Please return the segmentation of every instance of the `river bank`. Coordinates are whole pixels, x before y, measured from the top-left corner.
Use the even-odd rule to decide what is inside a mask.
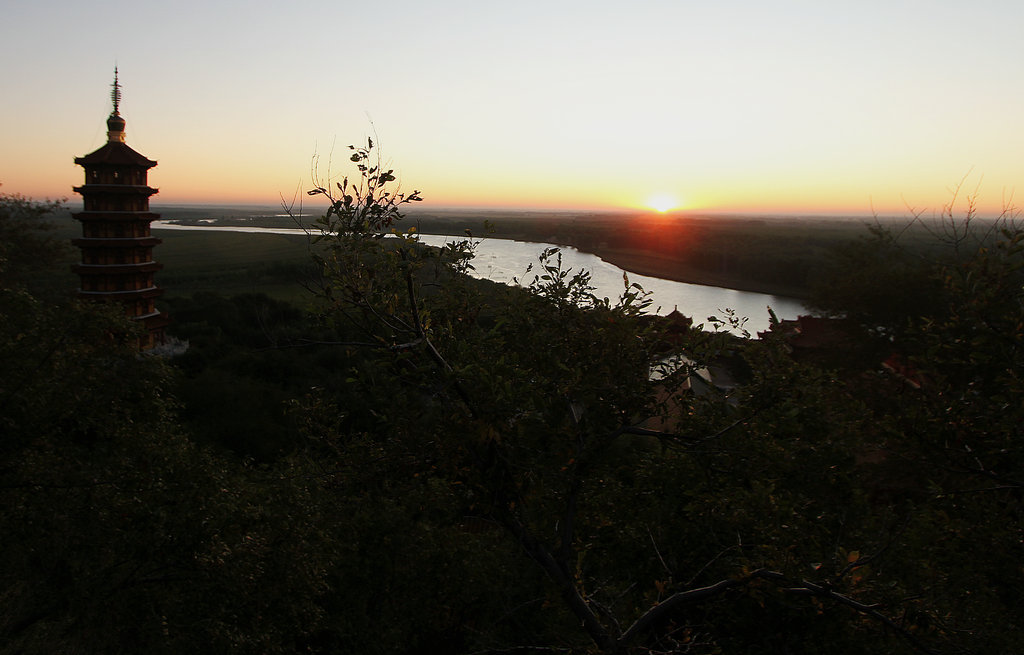
[[[815,280],[833,257],[837,249],[865,235],[865,218],[821,217],[778,217],[678,215],[667,216],[632,212],[599,212],[476,210],[415,211],[411,210],[397,228],[416,227],[421,233],[465,238],[468,231],[475,238],[493,238],[572,246],[632,273],[680,282],[804,299],[809,297]],[[273,208],[161,207],[162,218],[186,224],[253,226],[271,228],[296,227],[296,223],[279,208]],[[313,207],[304,209],[302,220],[311,222],[320,212]]]
[[[605,261],[631,273],[660,278],[677,282],[732,289],[800,299],[805,299],[809,293],[807,287],[766,280],[753,279],[742,276],[732,276],[700,269],[690,266],[685,262],[671,257],[645,251],[598,247],[592,249],[592,253]]]
[[[467,229],[474,235],[573,246],[630,272],[668,280],[804,299],[809,298],[814,282],[839,249],[866,234],[864,217],[782,217],[678,215],[670,216],[630,213],[514,212],[468,211],[440,214],[413,212],[406,219],[424,233],[464,236]]]

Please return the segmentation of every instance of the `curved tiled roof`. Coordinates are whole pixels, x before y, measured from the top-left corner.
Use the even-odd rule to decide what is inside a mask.
[[[97,150],[83,157],[75,157],[75,163],[81,165],[103,164],[143,166],[147,169],[157,165],[157,162],[147,158],[122,142],[109,142]]]

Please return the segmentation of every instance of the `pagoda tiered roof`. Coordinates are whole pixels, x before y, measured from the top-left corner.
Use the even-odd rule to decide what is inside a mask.
[[[94,165],[98,164],[143,166],[148,169],[157,165],[156,161],[147,158],[122,142],[113,141],[106,144],[90,154],[75,158],[75,163],[79,165]]]

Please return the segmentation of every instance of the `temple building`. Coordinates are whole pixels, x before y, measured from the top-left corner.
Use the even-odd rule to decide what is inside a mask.
[[[112,92],[113,111],[107,120],[108,140],[100,149],[73,161],[85,168],[85,184],[72,189],[83,196],[84,209],[72,216],[82,223],[82,237],[71,242],[81,250],[81,263],[72,267],[80,277],[79,297],[122,303],[128,316],[144,325],[145,333],[139,341],[144,351],[164,342],[164,329],[169,322],[167,316],[156,310],[154,300],[164,292],[155,285],[154,274],[163,267],[153,260],[153,248],[162,241],[151,235],[150,222],[160,216],[149,211],[149,197],[159,191],[147,184],[148,169],[158,165],[125,144],[125,120],[119,113],[121,91],[116,68]]]

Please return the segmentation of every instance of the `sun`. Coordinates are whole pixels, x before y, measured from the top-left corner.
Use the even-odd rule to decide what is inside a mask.
[[[646,202],[647,206],[660,213],[665,213],[679,206],[679,202],[677,198],[671,194],[665,193],[659,193],[649,196]]]

